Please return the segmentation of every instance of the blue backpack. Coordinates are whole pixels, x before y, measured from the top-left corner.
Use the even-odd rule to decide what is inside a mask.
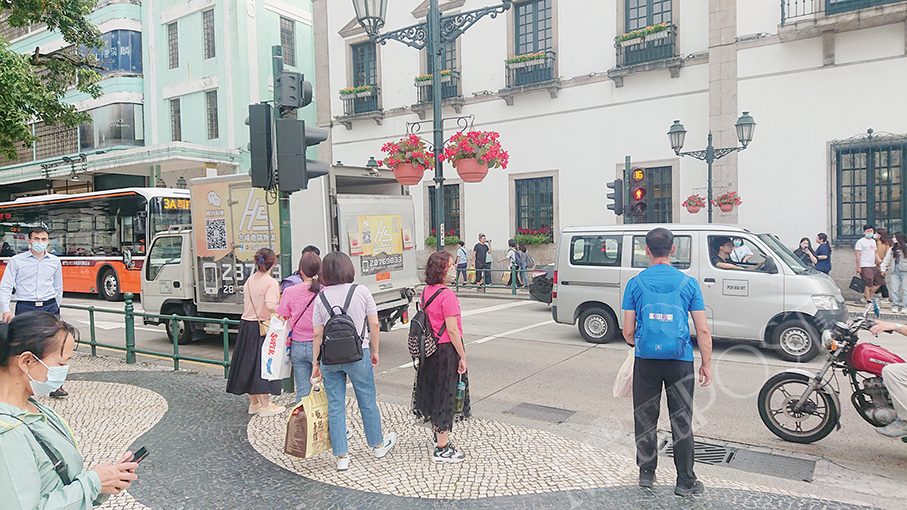
[[[686,286],[688,278],[685,274],[680,284],[674,291],[666,293],[656,291],[649,287],[642,279],[636,277],[642,291],[642,295],[637,305],[638,312],[635,339],[637,356],[646,359],[681,359],[684,355],[690,336],[687,311],[679,290]]]

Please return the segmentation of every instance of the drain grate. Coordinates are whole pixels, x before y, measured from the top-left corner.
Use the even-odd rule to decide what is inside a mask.
[[[698,463],[722,466],[747,472],[766,475],[793,480],[812,482],[817,461],[781,454],[758,451],[752,446],[740,444],[728,445],[727,443],[715,444],[705,441],[694,441],[694,461]],[[669,432],[660,447],[663,454],[669,457],[673,457],[673,445]]]
[[[504,411],[504,413],[534,420],[543,421],[559,424],[564,422],[576,412],[564,409],[532,404],[523,402],[508,411]]]

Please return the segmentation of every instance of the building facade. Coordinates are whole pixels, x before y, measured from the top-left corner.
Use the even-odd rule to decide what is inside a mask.
[[[907,174],[907,127],[903,120],[907,99],[898,91],[907,76],[907,1],[843,0],[760,2],[729,0],[516,0],[511,9],[494,19],[485,17],[445,48],[444,118],[468,116],[475,129],[497,131],[511,159],[507,170],[492,170],[481,184],[466,184],[445,164],[446,224],[471,246],[480,232],[494,240],[498,250],[520,229],[559,231],[560,227],[629,221],[705,223],[705,211],[692,215],[680,205],[691,194],[707,195],[707,166],[703,161],[675,155],[665,134],[676,119],[687,128],[685,151],[705,149],[709,131],[717,148],[738,146],[734,123],[744,110],[759,124],[747,149],[714,162],[714,195],[737,190],[744,203],[727,214],[714,209],[715,222],[738,223],[774,232],[791,248],[803,237],[826,231],[836,245],[851,246],[867,222],[896,231],[903,229],[907,214],[903,184]],[[415,77],[430,72],[424,50],[418,51],[395,41],[374,45],[359,26],[350,1],[314,0],[319,125],[331,127],[331,159],[358,165],[379,154],[381,145],[413,130],[413,123],[431,119],[431,96]],[[644,168],[648,207],[645,214],[616,217],[606,206],[606,183],[622,177],[628,157],[632,168]],[[429,1],[389,2],[385,32],[426,20]],[[419,185],[410,186],[421,221],[415,236],[419,245],[431,231],[433,175],[426,175]],[[441,0],[441,11],[451,14],[494,4],[486,0]],[[854,271],[852,249],[834,250],[835,271],[842,278]],[[455,119],[445,122],[445,139],[458,129]],[[366,87],[366,93],[340,96],[341,89]],[[431,122],[421,125],[424,138],[430,139]]]
[[[103,95],[95,99],[73,91],[65,99],[91,115],[91,122],[74,128],[34,125],[41,140],[31,147],[21,148],[18,161],[0,161],[0,200],[33,193],[90,191],[128,186],[175,186],[193,177],[249,171],[249,129],[245,122],[249,104],[272,99],[273,89],[271,46],[280,45],[285,59],[285,69],[302,73],[314,80],[314,61],[312,57],[312,17],[310,3],[274,0],[101,0],[90,18],[103,34],[104,47],[96,54],[104,67],[101,83]],[[13,28],[1,22],[2,35],[15,51],[27,53],[38,47],[47,52],[64,46],[60,36],[41,27]]]

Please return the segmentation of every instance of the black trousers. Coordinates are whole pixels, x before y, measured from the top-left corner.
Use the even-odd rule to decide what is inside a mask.
[[[694,443],[692,431],[692,404],[695,381],[693,361],[641,359],[637,357],[634,364],[633,381],[633,395],[637,457],[637,463],[641,471],[654,473],[657,466],[657,439],[656,434],[661,404],[662,386],[666,391],[673,441],[674,460],[677,473],[677,484],[687,488],[697,480],[693,471],[694,457]]]
[[[16,315],[19,315],[23,313],[34,311],[45,311],[54,314],[59,318],[60,310],[58,303],[54,302],[45,304],[43,306],[39,307],[34,306],[33,302],[16,302]]]
[[[486,285],[492,283],[489,281],[489,272],[485,270],[488,268],[487,263],[481,263],[481,264],[477,262],[475,265],[475,284],[477,285],[481,284],[484,278]]]

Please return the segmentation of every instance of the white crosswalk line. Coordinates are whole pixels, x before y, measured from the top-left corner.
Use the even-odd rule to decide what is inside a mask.
[[[542,326],[550,324],[554,324],[554,320],[549,320],[539,323],[527,326],[509,331],[495,335],[489,336],[467,343],[466,345],[475,344],[479,344],[484,343],[497,338],[503,337]]]

